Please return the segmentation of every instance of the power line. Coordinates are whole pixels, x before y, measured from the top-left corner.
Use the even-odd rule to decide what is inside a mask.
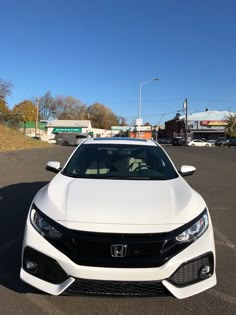
[[[183,109],[177,109],[177,110],[169,112],[164,113],[156,114],[142,115],[142,117],[156,117],[163,116],[179,112],[183,111]],[[124,115],[124,117],[129,118],[136,118],[136,115],[128,116]]]

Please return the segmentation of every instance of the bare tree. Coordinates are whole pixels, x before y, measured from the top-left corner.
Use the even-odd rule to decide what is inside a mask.
[[[11,81],[7,81],[0,78],[0,99],[4,99],[9,95],[11,95],[13,87],[13,85]]]
[[[92,126],[96,128],[108,129],[112,126],[116,125],[120,125],[122,126],[127,125],[126,119],[121,116],[117,116],[113,113],[111,109],[99,103],[95,103],[88,107],[79,100],[71,96],[59,96],[53,97],[50,91],[47,91],[44,96],[40,97],[39,104],[40,116],[45,119],[54,118],[64,120],[91,120]]]
[[[47,91],[43,97],[42,95],[39,99],[39,111],[42,118],[46,120],[53,116],[54,98],[52,96],[50,91]]]
[[[128,123],[127,122],[126,118],[121,116],[117,116],[117,120],[120,126],[127,126]]]
[[[82,102],[78,99],[76,99],[70,96],[65,97],[61,96],[57,96],[54,100],[54,106],[53,108],[55,112],[58,119],[68,119],[81,120],[88,119],[88,115],[86,105],[82,104]]]

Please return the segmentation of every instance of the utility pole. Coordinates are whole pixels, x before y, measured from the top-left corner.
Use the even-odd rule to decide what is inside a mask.
[[[35,129],[35,139],[37,136],[38,127],[38,123],[39,109],[39,100],[37,97],[36,102],[36,114]]]
[[[185,139],[186,143],[185,143],[187,146],[187,141],[188,125],[188,102],[187,98],[186,98],[183,105],[185,112]]]

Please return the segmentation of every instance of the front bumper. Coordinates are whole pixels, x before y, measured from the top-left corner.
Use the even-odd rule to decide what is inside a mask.
[[[185,298],[194,295],[210,288],[216,284],[215,263],[215,250],[213,233],[211,221],[207,230],[200,238],[171,259],[165,264],[159,267],[151,268],[115,268],[82,266],[77,264],[72,261],[48,242],[36,231],[28,220],[27,220],[22,253],[22,267],[20,273],[21,279],[31,285],[43,291],[53,295],[58,295],[63,293],[74,294],[80,294],[87,293],[91,294],[147,296],[155,295],[160,296],[171,294],[178,298]],[[39,278],[36,274],[27,272],[24,259],[25,250],[29,248],[32,249],[46,257],[51,262],[44,273],[50,274],[54,270],[53,263],[62,271],[64,277],[49,281],[47,277]],[[199,271],[206,262],[205,257],[210,257],[211,265],[210,276],[203,279],[199,279]],[[178,282],[179,278],[185,279],[187,274],[190,279],[189,281]],[[185,267],[185,273],[182,272]]]

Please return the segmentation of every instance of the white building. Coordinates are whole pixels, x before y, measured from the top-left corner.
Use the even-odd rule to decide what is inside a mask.
[[[48,121],[47,126],[48,141],[50,142],[51,140],[55,138],[55,134],[58,133],[70,132],[87,133],[91,132],[91,124],[90,120],[51,120],[53,121]]]
[[[68,132],[75,133],[89,134],[93,137],[105,137],[107,136],[112,132],[109,130],[94,128],[92,128],[91,121],[89,120],[51,120],[53,121],[48,121],[47,126],[48,142],[50,142],[54,140],[56,132],[57,133],[64,133]]]

